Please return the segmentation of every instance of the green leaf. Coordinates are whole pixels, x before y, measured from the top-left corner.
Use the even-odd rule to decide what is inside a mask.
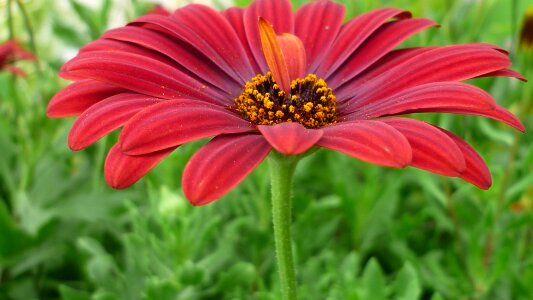
[[[112,1],[110,0],[103,0],[103,1],[102,5],[100,9],[99,20],[99,24],[102,29],[107,27],[110,14],[112,6]]]
[[[90,8],[82,4],[76,0],[69,0],[70,4],[78,16],[86,25],[90,29],[91,38],[94,39],[98,38],[101,32],[101,29],[96,19],[95,14]]]
[[[181,275],[180,279],[184,284],[189,285],[196,285],[201,284],[201,283],[204,278],[204,273],[202,269],[191,261],[186,261],[183,266],[181,271]]]
[[[514,183],[506,190],[505,194],[505,198],[509,200],[515,200],[521,196],[523,194],[527,192],[527,190],[533,186],[533,173],[528,173],[530,174],[526,174],[522,177],[514,181]]]
[[[367,264],[363,272],[361,284],[362,282],[360,297],[362,299],[369,299],[376,300],[387,299],[387,292],[384,274],[378,262],[375,258],[371,258]]]
[[[19,218],[19,223],[21,227],[29,233],[34,235],[53,218],[52,212],[41,206],[37,199],[33,199],[29,197],[28,193],[24,192],[20,192],[15,195],[15,211]]]
[[[69,25],[65,24],[60,20],[54,20],[53,25],[53,30],[54,34],[64,42],[69,45],[78,48],[82,46],[86,43],[90,41],[85,35],[81,35],[78,30],[74,29]]]
[[[445,300],[439,293],[435,293],[431,298],[431,300]]]
[[[85,292],[77,290],[74,289],[65,285],[61,285],[59,288],[59,292],[62,300],[90,300],[90,296]]]
[[[32,244],[32,239],[27,233],[20,229],[12,219],[2,199],[0,199],[0,265],[5,264],[27,250]]]
[[[422,290],[420,284],[417,273],[415,269],[410,262],[406,262],[398,274],[393,286],[396,295],[395,299],[400,300],[417,300],[421,295]]]
[[[235,5],[240,7],[244,7],[248,5],[253,1],[250,0],[235,0]]]
[[[84,237],[79,239],[77,243],[79,248],[88,254],[90,258],[87,265],[87,272],[90,278],[100,283],[110,280],[117,280],[114,277],[114,272],[116,268],[113,259],[105,250],[97,240],[88,237]]]
[[[488,138],[494,142],[499,142],[507,146],[511,146],[513,142],[513,132],[506,128],[505,130],[497,129],[494,124],[483,118],[478,119],[479,128]]]
[[[246,262],[239,262],[231,267],[228,271],[223,273],[220,277],[219,285],[222,290],[231,290],[237,287],[241,287],[247,289],[249,289],[257,275],[254,265]]]
[[[163,280],[157,276],[153,278],[149,278],[146,282],[146,293],[143,298],[147,300],[176,300],[177,296],[183,289],[178,286],[174,280]]]

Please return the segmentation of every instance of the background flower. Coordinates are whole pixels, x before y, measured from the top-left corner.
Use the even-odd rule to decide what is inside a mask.
[[[533,48],[533,6],[530,6],[523,19],[523,20],[520,33],[520,37],[519,42],[521,47],[528,49],[529,49]]]
[[[18,76],[25,76],[27,72],[15,66],[15,62],[23,60],[34,60],[35,58],[33,54],[23,49],[20,45],[18,41],[14,40],[10,40],[0,44],[0,69],[11,73]]]

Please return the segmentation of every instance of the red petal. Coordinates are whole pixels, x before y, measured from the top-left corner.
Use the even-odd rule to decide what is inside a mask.
[[[439,82],[437,83],[431,83],[413,87],[402,91],[390,97],[380,100],[368,105],[354,113],[351,117],[357,119],[365,118],[363,119],[375,118],[388,115],[395,115],[414,110],[420,110],[431,111],[432,108],[456,108],[469,109],[477,111],[484,111],[493,109],[496,105],[495,101],[488,93],[481,89],[471,85],[455,82]]]
[[[341,87],[333,85],[328,82],[328,85],[335,91],[337,98],[337,102],[343,102],[350,99],[345,97],[343,98],[339,97],[338,93],[341,89],[344,83],[349,83],[351,88],[356,89],[363,85],[369,81],[402,63],[407,60],[436,48],[437,47],[421,47],[417,48],[409,48],[394,50],[385,55],[371,66],[358,75],[353,80],[345,82],[342,81],[338,83]],[[343,94],[349,95],[348,91]]]
[[[295,15],[295,33],[302,41],[307,52],[307,73],[314,73],[319,64],[337,36],[340,30],[344,18],[345,10],[345,6],[326,0],[322,0],[314,2],[308,3],[299,8]]]
[[[388,23],[382,26],[365,41],[354,54],[352,54],[348,60],[331,76],[326,79],[330,86],[337,86],[344,82],[348,81],[366,69],[386,54],[404,41],[420,31],[432,27],[439,25],[431,20],[423,19],[406,19]]]
[[[284,155],[295,155],[304,153],[316,144],[323,134],[322,130],[318,129],[308,129],[298,123],[291,123],[285,122],[273,126],[263,125],[258,126],[259,130],[272,147]]]
[[[194,205],[205,205],[221,197],[237,185],[262,162],[271,150],[270,146],[261,135],[225,135],[216,137],[197,152],[192,157],[185,168],[182,181],[183,191],[188,200]]]
[[[291,81],[295,79],[305,77],[306,73],[305,73],[307,64],[306,59],[306,52],[303,43],[297,36],[287,33],[276,36],[283,53]]]
[[[260,17],[258,24],[261,43],[263,54],[268,67],[272,74],[274,80],[286,94],[290,94],[290,89],[291,81],[305,76],[306,62],[306,53],[302,41],[296,36],[289,33],[285,33],[278,35],[274,31],[272,25],[264,19]]]
[[[404,167],[410,164],[412,157],[411,148],[407,140],[399,131],[388,125],[378,121],[366,120],[360,121],[343,122],[322,128],[323,136],[316,145],[323,147],[339,151],[364,161],[375,164],[392,167]]]
[[[127,41],[121,41],[114,39],[102,38],[89,43],[80,49],[79,54],[94,52],[109,52],[111,51],[126,52],[139,55],[144,56],[168,65],[177,66],[172,60],[157,52],[151,50],[139,45],[136,45]],[[67,71],[71,63],[76,61],[77,57],[75,57],[63,65],[60,71],[60,75],[66,79],[70,79],[69,75]],[[109,31],[112,33],[117,32],[114,30]]]
[[[492,96],[480,88],[467,84],[452,82],[442,82],[422,85],[407,89],[397,94],[382,100],[377,101],[360,109],[351,115],[347,116],[348,119],[366,119],[392,115],[426,112],[441,112],[477,115],[494,119],[508,124],[523,132],[524,127],[520,121],[514,116],[501,107],[497,105]]]
[[[255,59],[248,43],[244,25],[244,9],[239,7],[232,7],[222,11],[222,15],[225,16],[228,21],[238,36],[247,54],[248,59],[252,67],[254,75],[261,73],[261,70],[266,70],[266,65],[259,67]]]
[[[58,118],[78,115],[96,103],[104,99],[122,92],[125,90],[123,89],[99,82],[91,80],[82,80],[71,84],[56,94],[48,104],[47,111],[47,116],[53,118]]]
[[[290,90],[291,79],[283,51],[271,24],[261,17],[258,22],[261,47],[264,57],[269,69],[272,73],[273,79],[285,93],[290,94]]]
[[[164,99],[170,99],[185,96],[211,102],[224,103],[228,101],[227,95],[225,96],[218,91],[203,84],[195,80],[171,66],[149,58],[135,54],[124,52],[103,52],[95,52],[83,53],[79,55],[68,64],[64,72],[78,76],[92,79],[115,85],[140,93]]]
[[[440,47],[423,53],[404,61],[396,66],[362,85],[345,84],[341,89],[337,89],[336,94],[338,98],[346,99],[351,98],[355,107],[361,107],[379,99],[388,97],[410,87],[427,83],[446,81],[460,81],[473,78],[487,73],[507,68],[511,64],[509,58],[504,54],[488,47],[476,45],[453,45],[455,46]]]
[[[487,48],[495,50],[507,56],[509,56],[509,51],[498,46],[493,44],[486,43],[482,43],[478,42],[479,43],[469,43],[469,44],[474,46]]]
[[[434,126],[418,120],[402,118],[388,118],[381,121],[392,126],[402,133],[408,140],[412,148],[412,160],[411,165],[415,167],[446,176],[458,176],[465,171],[465,160],[461,151],[453,140]]]
[[[130,155],[139,155],[157,151],[180,145],[195,140],[226,133],[238,133],[254,130],[249,122],[245,121],[235,114],[218,106],[210,105],[187,99],[177,99],[163,102],[145,109],[134,116],[124,127],[120,136],[122,151]]]
[[[186,70],[190,71],[200,78],[210,83],[216,87],[221,87],[235,96],[238,96],[242,88],[242,82],[233,80],[207,58],[185,43],[181,41],[164,34],[144,28],[131,26],[124,27],[108,31],[102,37],[112,39],[132,43],[165,55],[181,65]]]
[[[210,44],[202,38],[188,26],[179,22],[175,18],[156,16],[158,15],[148,15],[139,18],[130,24],[149,28],[153,30],[156,30],[185,42],[189,44],[205,56],[212,60],[215,64],[227,74],[237,81],[242,80],[241,77],[233,68],[240,68],[240,65],[231,66],[224,60],[229,58],[221,57],[220,49],[216,49],[220,46]]]
[[[141,178],[162,160],[172,152],[176,148],[167,149],[157,152],[139,156],[129,156],[121,152],[119,144],[117,142],[110,150],[105,161],[104,172],[106,181],[108,185],[116,189],[123,189],[133,184]]]
[[[142,56],[155,60],[172,67],[199,82],[211,83],[208,88],[215,90],[219,97],[234,97],[241,92],[242,85],[234,80],[222,71],[207,58],[185,43],[175,39],[169,39],[163,34],[143,28],[130,26],[120,28],[108,31],[104,34],[104,38],[99,39],[88,44],[80,49],[80,54],[84,54],[92,52],[102,53],[109,52],[125,52]],[[80,58],[78,56],[64,64],[60,70],[60,74],[64,79],[77,80],[84,79],[84,77],[79,75],[75,75],[68,71],[71,67]]]
[[[439,129],[451,138],[455,142],[462,152],[465,159],[466,168],[464,172],[459,176],[464,180],[471,183],[476,186],[482,189],[488,189],[492,184],[492,180],[490,172],[485,162],[474,149],[463,140],[454,134],[444,129]]]
[[[440,109],[434,108],[436,109],[431,109],[431,112],[439,112],[459,114],[467,114],[487,117],[493,119],[503,122],[509,125],[522,132],[525,132],[525,127],[519,119],[511,113],[505,109],[500,106],[494,106],[493,110],[482,112],[474,112],[470,110],[458,109]]]
[[[205,5],[194,4],[190,4],[180,9],[176,10],[174,17],[177,21],[189,27],[199,38],[203,40],[214,49],[215,49],[220,56],[240,77],[243,84],[255,75],[247,58],[246,52],[241,43],[237,35],[227,20],[217,11]]]
[[[331,74],[348,59],[348,58],[370,35],[387,21],[394,17],[402,19],[405,18],[410,18],[411,14],[408,12],[393,8],[382,8],[361,15],[353,19],[344,26],[320,65],[316,74],[321,78],[325,78]]]
[[[356,90],[369,81],[396,67],[413,58],[438,48],[445,48],[443,47],[416,47],[414,48],[408,48],[395,50],[388,53],[357,76],[353,80],[344,82],[344,81],[338,83],[341,87],[333,85],[328,81],[329,86],[336,91],[337,102],[343,102],[350,99],[350,91]],[[467,45],[473,47],[477,47],[495,50],[506,55],[506,51],[493,45],[487,44],[473,43]],[[345,88],[341,86],[346,82],[350,89],[340,93],[338,92]],[[466,45],[458,45],[462,47]]]
[[[125,123],[134,115],[141,110],[147,107],[158,103],[163,100],[138,94],[123,93],[108,98],[92,106],[81,114],[72,127],[69,134],[68,143],[71,149],[75,151],[80,150],[87,147],[114,130],[120,127]]]
[[[258,27],[258,19],[261,17],[271,23],[276,33],[294,33],[294,16],[292,12],[292,7],[290,1],[286,0],[273,1],[271,0],[257,0],[248,7],[244,13],[244,23],[247,39],[249,46],[258,65],[263,67],[267,66],[261,49],[261,45]],[[262,73],[266,73],[269,69],[261,69]]]
[[[500,70],[492,72],[479,76],[478,77],[478,78],[485,77],[495,77],[499,76],[504,77],[512,77],[520,80],[524,82],[527,82],[527,79],[521,74],[520,73],[510,69],[504,69]]]

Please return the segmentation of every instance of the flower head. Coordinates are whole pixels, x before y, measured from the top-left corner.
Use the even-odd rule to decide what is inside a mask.
[[[524,131],[519,120],[501,106],[485,91],[460,81],[478,77],[497,76],[523,77],[509,69],[511,63],[505,51],[493,45],[477,44],[394,49],[417,32],[437,25],[430,20],[412,17],[409,12],[392,8],[377,9],[343,23],[345,10],[343,6],[327,0],[305,4],[294,13],[288,0],[257,0],[246,8],[232,8],[219,12],[205,6],[192,4],[179,9],[169,16],[149,15],[141,17],[124,27],[108,31],[99,39],[83,47],[78,55],[61,68],[61,76],[74,82],[56,95],[48,105],[49,117],[79,116],[70,132],[68,143],[73,150],[83,149],[114,130],[122,128],[118,141],[109,152],[105,164],[105,177],[110,186],[123,189],[138,180],[180,145],[203,138],[214,137],[189,160],[183,175],[184,194],[195,205],[206,204],[222,196],[244,179],[273,149],[285,155],[299,155],[315,146],[335,150],[373,164],[399,168],[411,166],[447,176],[459,177],[483,189],[491,186],[491,175],[481,157],[462,139],[443,129],[415,119],[393,116],[411,113],[436,112],[476,115],[494,119]]]
[[[14,40],[10,40],[0,44],[0,70],[4,70],[18,76],[25,76],[26,74],[23,70],[15,66],[14,63],[21,60],[34,60],[35,58],[33,54],[23,49],[20,45],[18,41]]]
[[[531,6],[530,6],[525,14],[522,25],[521,29],[519,42],[520,46],[526,49],[533,49],[533,5]]]

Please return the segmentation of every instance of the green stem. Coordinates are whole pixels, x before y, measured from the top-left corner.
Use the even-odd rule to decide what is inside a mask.
[[[272,215],[277,262],[281,283],[282,299],[287,300],[293,300],[297,299],[297,289],[294,264],[292,250],[291,235],[290,230],[291,224],[292,194],[292,185],[294,172],[298,161],[300,157],[294,156],[285,156],[274,151],[269,157],[272,191]]]
[[[30,17],[23,2],[20,0],[15,0],[16,3],[22,15],[23,20],[29,37],[30,47],[31,51],[37,58],[38,54],[38,50],[36,45],[34,33],[32,25],[30,19]],[[38,58],[37,60],[36,58],[33,62],[36,68],[37,72],[40,72],[40,67]]]
[[[6,5],[8,21],[9,39],[10,40],[12,40],[14,37],[14,29],[13,18],[13,14],[11,4],[12,4],[12,0],[8,0]]]

